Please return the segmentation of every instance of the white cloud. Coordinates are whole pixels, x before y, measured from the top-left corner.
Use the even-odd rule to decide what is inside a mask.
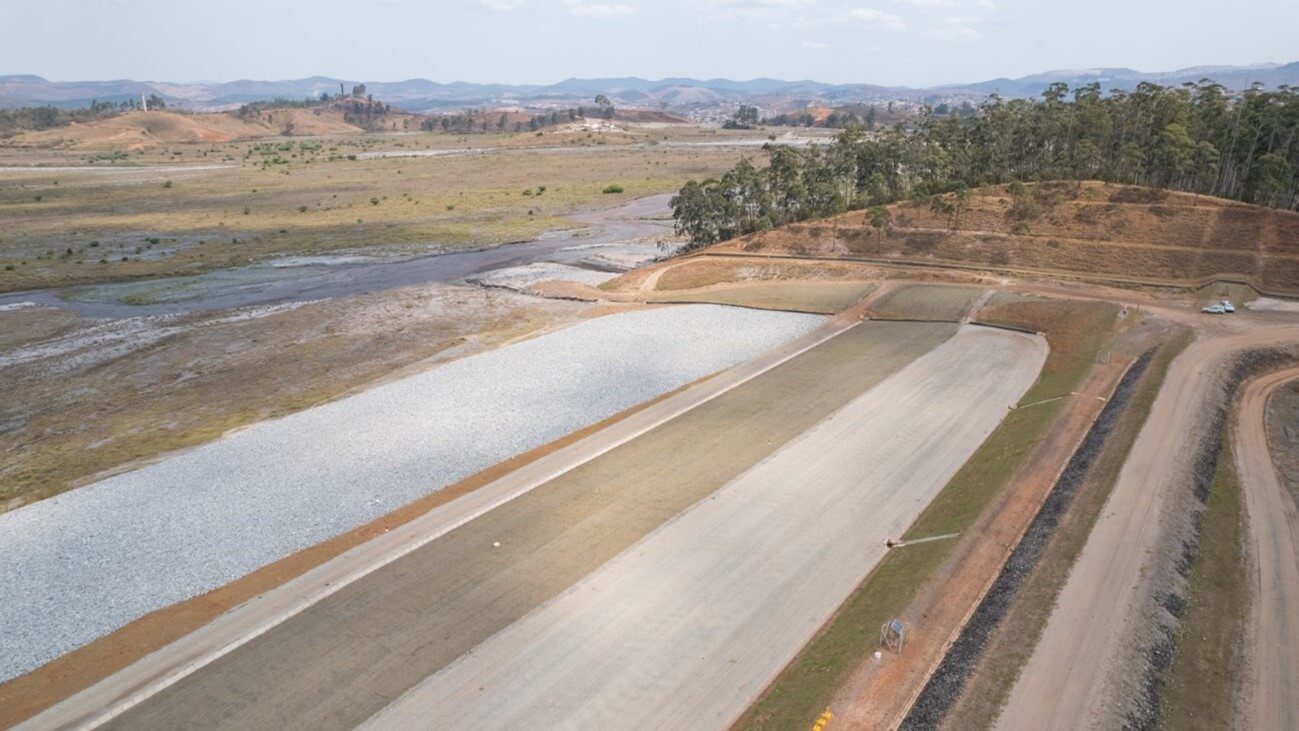
[[[499,12],[507,12],[515,10],[524,5],[525,0],[477,0],[479,4],[491,10]]]
[[[794,8],[814,5],[817,0],[705,0],[704,4],[741,10],[755,10],[775,8]]]
[[[900,3],[921,9],[930,10],[971,9],[975,10],[990,11],[999,9],[994,0],[896,0]]]
[[[711,19],[726,22],[741,20],[757,22],[787,21],[790,14],[807,10],[814,10],[818,0],[696,0],[698,5],[702,7]]]
[[[950,42],[969,42],[976,41],[982,38],[982,33],[976,29],[965,25],[951,25],[946,27],[927,30],[922,35],[927,39]]]
[[[855,8],[849,11],[849,17],[869,27],[893,31],[900,31],[905,30],[906,26],[904,22],[899,16],[872,8]]]
[[[631,6],[624,4],[617,4],[594,2],[586,2],[582,0],[565,0],[565,4],[572,15],[582,17],[605,18],[624,16],[632,14],[634,10]]]

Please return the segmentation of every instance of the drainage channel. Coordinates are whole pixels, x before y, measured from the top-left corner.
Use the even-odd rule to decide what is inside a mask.
[[[1154,352],[1153,348],[1140,356],[1129,368],[1052,488],[1037,514],[1006,562],[1001,572],[925,686],[900,726],[901,729],[932,729],[938,726],[960,694],[966,681],[978,662],[989,638],[1006,613],[1024,580],[1036,565],[1048,541],[1067,509],[1125,409],[1140,377],[1146,369]]]

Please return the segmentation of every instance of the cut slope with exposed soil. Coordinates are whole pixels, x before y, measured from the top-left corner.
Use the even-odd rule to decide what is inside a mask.
[[[162,144],[185,143],[219,143],[284,135],[321,135],[359,133],[363,129],[344,121],[342,113],[334,110],[292,108],[266,110],[260,116],[244,118],[229,113],[185,114],[163,111],[131,112],[99,120],[21,134],[6,141],[6,145],[39,147],[48,146],[75,149],[140,149]]]
[[[1238,275],[1275,290],[1299,291],[1299,214],[1199,196],[1099,183],[1039,184],[1017,198],[1001,186],[977,189],[954,214],[911,201],[890,205],[891,226],[882,232],[870,226],[867,213],[853,212],[823,221],[793,224],[768,232],[748,236],[715,249],[757,253],[857,257],[968,264],[998,269],[1033,270],[1176,282],[1198,281],[1217,275]]]

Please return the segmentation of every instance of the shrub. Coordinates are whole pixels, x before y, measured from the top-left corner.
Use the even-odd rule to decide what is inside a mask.
[[[165,180],[162,187],[167,189],[172,188],[173,184],[171,180]]]
[[[605,194],[620,194],[624,192],[624,187],[618,184],[611,184],[604,188],[602,192]]]

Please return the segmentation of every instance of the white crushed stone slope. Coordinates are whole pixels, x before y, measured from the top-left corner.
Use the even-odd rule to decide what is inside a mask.
[[[883,556],[887,538],[900,534],[937,494],[1034,381],[1047,355],[1046,343],[1039,337],[966,325],[958,334],[884,381],[542,607],[507,628],[404,695],[366,725],[373,728],[725,728],[733,722]]]
[[[336,535],[485,468],[713,372],[739,364],[817,327],[825,318],[706,305],[631,312],[591,320],[551,334],[465,359],[319,407],[256,425],[158,463],[0,515],[0,628],[0,680],[12,678],[152,611],[219,586],[296,551]]]

